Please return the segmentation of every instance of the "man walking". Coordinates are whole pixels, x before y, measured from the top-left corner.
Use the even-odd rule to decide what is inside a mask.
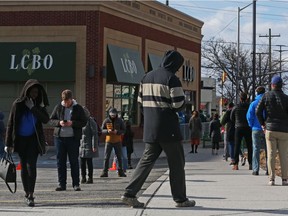
[[[275,74],[271,81],[271,88],[272,90],[264,94],[259,103],[256,109],[256,114],[261,126],[264,131],[267,145],[268,165],[269,179],[270,177],[269,184],[271,186],[275,185],[275,161],[277,149],[279,153],[282,179],[282,186],[288,186],[288,167],[288,123],[288,97],[282,90],[282,85],[283,83],[281,77]],[[263,112],[266,112],[264,117]]]
[[[196,205],[194,200],[188,200],[186,193],[185,170],[184,172],[185,160],[183,147],[181,142],[182,138],[178,118],[176,112],[183,109],[185,105],[185,98],[181,83],[175,74],[182,65],[185,60],[180,53],[174,50],[166,52],[160,67],[146,74],[142,80],[139,91],[138,102],[142,104],[144,119],[144,135],[145,149],[143,155],[138,164],[126,189],[124,194],[121,198],[123,202],[135,208],[144,207],[144,203],[137,201],[136,194],[138,193],[152,169],[155,162],[163,150],[167,157],[169,168],[169,176],[172,195],[177,207],[192,207]]]
[[[260,162],[260,150],[263,146],[266,150],[266,146],[265,135],[257,118],[256,113],[256,108],[260,100],[265,92],[265,88],[262,86],[260,86],[256,88],[256,95],[257,95],[255,99],[250,105],[246,116],[248,123],[252,130],[252,142],[253,146],[252,163],[252,171],[253,169],[252,175],[259,175],[259,171],[260,165],[259,160]]]

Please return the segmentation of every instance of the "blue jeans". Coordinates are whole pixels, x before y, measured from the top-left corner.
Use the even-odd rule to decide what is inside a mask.
[[[124,171],[126,171],[128,168],[128,163],[127,152],[127,148],[126,146],[122,146],[122,166]],[[116,160],[117,166],[118,168],[119,166],[118,161],[116,155],[114,156],[114,160]]]
[[[70,165],[72,181],[72,186],[79,186],[80,179],[79,176],[79,152],[80,140],[73,139],[75,138],[73,137],[55,137],[54,140],[57,152],[56,155],[57,159],[58,179],[59,184],[62,188],[66,188],[67,180],[67,154],[68,156]]]
[[[265,135],[262,130],[253,130],[252,133],[253,150],[252,161],[252,170],[255,172],[259,172],[260,164],[259,166],[260,156],[260,151],[261,147],[262,149],[264,148],[266,153],[266,144]],[[266,154],[267,156],[267,153]]]

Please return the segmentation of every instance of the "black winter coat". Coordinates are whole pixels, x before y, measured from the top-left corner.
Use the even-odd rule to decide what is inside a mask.
[[[241,102],[234,107],[233,108],[230,117],[231,121],[235,124],[235,128],[250,128],[246,117],[247,112],[249,108],[249,103],[245,102]]]
[[[273,90],[265,93],[258,104],[257,108],[256,109],[256,114],[260,124],[262,125],[266,125],[266,129],[270,131],[286,132],[287,134],[288,130],[288,97],[287,95],[283,93],[283,91],[279,89],[280,90]],[[265,119],[263,115],[263,110],[264,111],[266,115]]]
[[[28,90],[33,87],[36,86],[39,92],[38,96],[34,102],[34,107],[30,110],[37,120],[35,126],[35,133],[37,137],[38,145],[38,150],[40,155],[44,154],[46,151],[45,147],[46,143],[43,130],[43,123],[46,124],[49,120],[49,115],[47,112],[46,108],[49,104],[47,95],[45,90],[41,84],[36,80],[30,78],[25,84],[20,94],[20,97],[13,102],[7,124],[6,136],[5,143],[6,141],[6,146],[10,147],[14,147],[14,152],[18,152],[19,148],[17,140],[18,138],[17,132],[19,129],[20,121],[21,117],[24,113],[29,111],[29,108],[25,105],[25,101],[28,96]]]
[[[72,111],[71,116],[72,126],[74,134],[74,138],[78,140],[80,140],[82,136],[82,129],[86,124],[88,119],[87,118],[84,111],[82,106],[78,104],[75,100],[73,100]],[[58,137],[59,137],[61,127],[60,122],[60,121],[65,119],[64,118],[65,107],[60,103],[55,106],[53,111],[50,117],[50,124],[55,127],[54,129],[53,136]]]

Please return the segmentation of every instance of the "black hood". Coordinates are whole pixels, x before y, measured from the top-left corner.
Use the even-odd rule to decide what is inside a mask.
[[[171,72],[176,73],[181,66],[183,65],[184,59],[182,55],[178,52],[174,50],[171,50],[166,52],[162,60],[161,67],[163,67],[167,70]]]
[[[44,88],[39,82],[38,80],[34,79],[29,79],[24,85],[24,86],[20,94],[19,101],[20,102],[25,101],[28,95],[28,90],[32,87],[37,87],[39,92],[37,97],[36,100],[36,104],[45,107],[49,105],[49,103],[48,99],[47,94]]]

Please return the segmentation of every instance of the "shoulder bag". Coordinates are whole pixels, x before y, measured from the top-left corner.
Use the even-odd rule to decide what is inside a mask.
[[[4,153],[3,158],[0,159],[0,176],[4,181],[6,184],[8,188],[11,193],[15,193],[17,188],[16,175],[16,167],[14,162],[10,153]],[[14,191],[13,191],[8,183],[14,183]]]

